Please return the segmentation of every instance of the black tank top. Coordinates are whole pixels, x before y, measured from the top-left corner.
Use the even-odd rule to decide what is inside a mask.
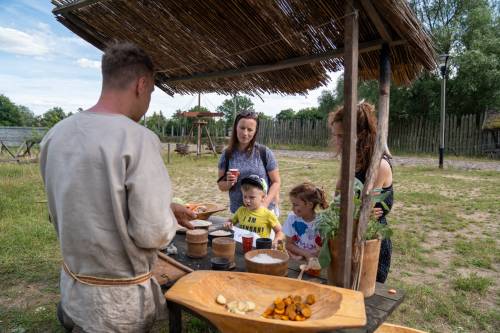
[[[376,202],[375,207],[380,208],[382,208],[383,212],[383,214],[379,219],[379,221],[385,224],[386,222],[385,215],[387,215],[392,208],[393,204],[394,193],[393,189],[393,185],[392,182],[389,186],[385,187],[383,187],[381,193],[389,192],[389,195],[385,198],[384,202],[389,208],[389,210],[385,210],[382,206],[381,203],[377,203]],[[366,174],[367,170],[360,170],[355,173],[355,177],[359,180],[364,184],[364,183],[366,179]],[[392,171],[393,167],[388,156],[384,155],[381,157],[388,162]]]

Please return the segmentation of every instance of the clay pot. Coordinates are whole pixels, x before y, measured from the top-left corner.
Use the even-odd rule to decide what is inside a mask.
[[[220,237],[212,239],[212,255],[216,257],[223,257],[228,259],[231,264],[234,262],[236,244],[235,240],[228,237]]]
[[[187,256],[194,258],[204,258],[207,254],[208,231],[204,229],[196,229],[192,230],[188,230],[186,233],[187,252]]]

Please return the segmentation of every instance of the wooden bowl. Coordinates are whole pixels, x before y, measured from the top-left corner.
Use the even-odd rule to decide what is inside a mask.
[[[220,230],[209,231],[208,235],[208,239],[210,243],[215,239],[218,238],[224,238],[224,237],[233,239],[232,238],[234,237],[234,230],[230,229],[228,230],[222,229],[218,229]],[[213,233],[218,231],[221,230],[227,233],[223,235],[214,235]]]
[[[185,206],[189,209],[193,211],[197,214],[196,218],[201,220],[205,220],[207,219],[213,214],[217,212],[223,211],[227,208],[226,207],[221,205],[210,203],[189,203]],[[202,212],[197,212],[197,209],[202,206],[206,209]]]
[[[238,332],[238,333],[265,332],[282,333],[289,332],[308,332],[327,331],[343,327],[360,327],[366,325],[366,318],[363,295],[359,292],[306,281],[281,277],[239,272],[215,271],[196,271],[179,279],[165,294],[167,300],[182,305],[204,317],[216,326],[221,333]],[[283,298],[291,294],[305,297],[309,294],[313,294],[316,298],[316,303],[311,306],[312,316],[304,321],[290,321],[267,319],[261,316],[265,309],[270,306],[277,297]],[[220,293],[229,301],[253,301],[256,305],[255,310],[242,315],[228,312],[225,307],[216,303],[215,299]]]
[[[289,257],[287,253],[276,250],[268,249],[261,249],[257,250],[253,250],[246,253],[244,257],[245,257],[246,268],[248,272],[253,273],[265,274],[269,275],[282,276],[286,276],[288,271],[288,265]],[[282,260],[278,263],[259,263],[251,260],[256,256],[260,254],[266,254],[274,258]]]

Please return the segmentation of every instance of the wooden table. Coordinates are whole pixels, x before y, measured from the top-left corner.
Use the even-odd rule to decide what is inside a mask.
[[[404,293],[400,290],[395,294],[388,294],[390,288],[383,284],[377,283],[374,295],[365,299],[365,307],[367,319],[367,324],[364,328],[348,329],[343,329],[332,331],[338,333],[365,333],[374,332],[386,319],[402,301],[404,297]],[[187,257],[187,251],[185,239],[185,235],[177,234],[173,241],[178,250],[178,254],[172,257],[181,263],[195,270],[211,270],[211,265],[210,261],[211,253],[211,249],[209,245],[208,256],[200,259],[195,259]],[[169,333],[180,333],[182,329],[181,313],[184,311],[188,312],[198,317],[202,316],[178,304],[168,301],[169,317]],[[237,243],[235,260],[236,264],[235,271],[245,271],[245,262],[242,249],[241,244]],[[299,274],[300,270],[299,268],[300,262],[293,260],[289,260],[288,278],[296,278]],[[326,284],[327,280],[325,269],[320,277],[311,277],[306,274],[303,277],[304,280]]]

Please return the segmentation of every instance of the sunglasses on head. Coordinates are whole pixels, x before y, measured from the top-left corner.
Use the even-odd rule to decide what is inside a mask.
[[[258,117],[257,113],[254,111],[241,111],[237,116],[237,117],[242,118],[252,118],[257,119]]]

